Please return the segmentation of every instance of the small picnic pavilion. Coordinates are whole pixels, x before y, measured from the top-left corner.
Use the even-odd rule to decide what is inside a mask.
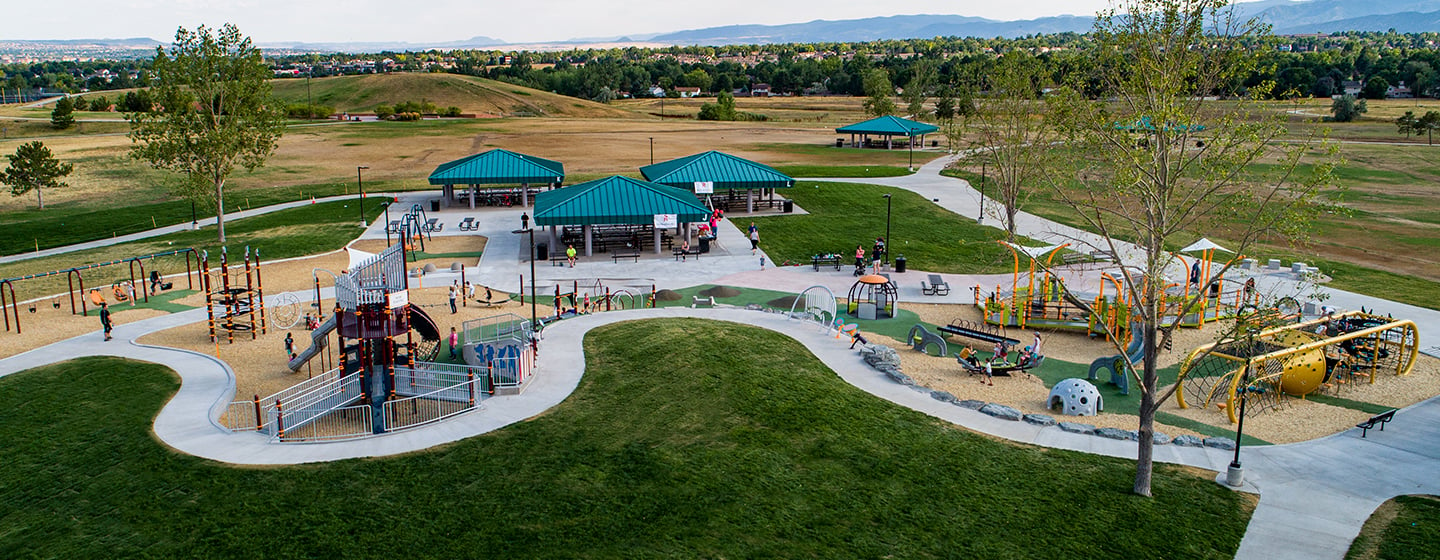
[[[537,194],[534,212],[535,226],[549,226],[556,253],[562,252],[561,246],[570,244],[583,245],[582,255],[592,256],[597,246],[603,251],[639,253],[649,244],[658,255],[666,238],[665,230],[674,227],[688,235],[688,223],[705,221],[710,212],[698,203],[692,193],[683,189],[621,176],[612,176]]]
[[[649,181],[688,190],[705,199],[709,199],[712,206],[724,206],[728,212],[733,204],[738,206],[740,199],[738,192],[744,191],[744,201],[746,212],[753,212],[758,200],[772,208],[779,202],[775,197],[775,188],[793,188],[795,180],[767,165],[714,150],[642,167],[639,172]]]
[[[532,189],[531,185],[544,185],[557,189],[564,181],[564,165],[559,162],[502,149],[494,149],[439,165],[427,178],[431,185],[442,186],[443,200],[448,208],[457,198],[455,186],[463,184],[463,196],[468,199],[470,208],[475,208],[477,198],[483,197],[487,202],[498,204],[506,200],[512,201],[518,200],[522,206],[529,206],[530,197],[540,191],[538,187]]]
[[[893,116],[883,116],[835,129],[836,133],[851,134],[850,147],[882,148],[889,149],[908,146],[913,148],[916,144],[916,137],[920,138],[918,144],[923,147],[925,135],[940,131],[937,126]],[[905,137],[908,144],[893,143],[893,137]],[[872,138],[873,137],[883,138],[883,142]]]

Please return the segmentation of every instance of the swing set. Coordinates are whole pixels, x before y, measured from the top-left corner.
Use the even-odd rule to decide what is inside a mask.
[[[21,333],[20,316],[20,303],[16,296],[14,285],[20,282],[64,275],[68,285],[67,292],[72,314],[87,316],[89,308],[105,302],[104,293],[96,287],[87,291],[85,283],[87,272],[123,264],[128,267],[128,276],[113,281],[111,288],[120,302],[131,297],[125,288],[126,282],[133,288],[137,281],[143,282],[146,277],[146,262],[153,264],[157,258],[184,254],[186,261],[186,280],[189,289],[194,289],[195,283],[191,276],[193,270],[197,279],[200,275],[200,257],[194,248],[177,250],[145,255],[47,272],[4,279],[0,279],[0,314],[4,317],[5,330],[9,332],[12,321],[17,334]],[[134,289],[135,297],[149,303],[149,289]],[[52,306],[58,309],[60,304],[58,295],[52,301]],[[35,312],[35,302],[30,303],[30,312]],[[192,269],[191,261],[193,255],[196,265]]]

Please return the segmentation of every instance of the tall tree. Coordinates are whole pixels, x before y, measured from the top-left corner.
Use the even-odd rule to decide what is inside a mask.
[[[1433,132],[1440,127],[1440,112],[1434,111],[1427,111],[1424,115],[1416,119],[1414,130],[1418,133],[1423,131],[1427,136],[1427,145],[1433,145]]]
[[[1415,134],[1422,131],[1419,120],[1415,115],[1413,111],[1406,111],[1403,115],[1397,118],[1395,122],[1398,128],[1398,132],[1405,135],[1407,139],[1411,134]]]
[[[1140,382],[1139,437],[1134,493],[1151,495],[1155,415],[1161,404],[1175,393],[1176,385],[1162,391],[1158,385],[1157,350],[1167,343],[1179,322],[1169,318],[1194,308],[1202,294],[1184,297],[1167,291],[1167,268],[1173,261],[1171,250],[1198,232],[1221,236],[1235,253],[1247,253],[1259,238],[1301,236],[1308,221],[1324,203],[1317,192],[1332,179],[1333,159],[1317,160],[1310,175],[1295,172],[1316,139],[1277,143],[1288,134],[1284,113],[1258,105],[1268,92],[1232,101],[1216,102],[1214,92],[1256,68],[1256,53],[1270,29],[1255,21],[1236,22],[1227,0],[1127,0],[1098,15],[1092,35],[1102,98],[1114,101],[1089,101],[1067,87],[1050,113],[1063,132],[1075,160],[1062,168],[1075,170],[1052,182],[1058,197],[1076,210],[1086,228],[1099,233],[1100,241],[1077,240],[1118,255],[1127,273],[1118,275],[1127,293],[1145,354],[1137,374]],[[1276,167],[1258,168],[1250,164],[1263,159]],[[1122,249],[1119,238],[1134,242],[1134,250]],[[1069,301],[1089,310],[1083,298],[1069,297]],[[1225,274],[1226,264],[1213,277]]]
[[[68,96],[62,98],[57,101],[51,115],[51,123],[53,128],[58,129],[67,129],[74,125],[75,121],[73,114],[74,108],[74,103]]]
[[[186,193],[194,200],[214,199],[219,242],[225,242],[224,184],[237,166],[252,170],[261,166],[273,151],[284,129],[284,105],[271,96],[270,73],[259,49],[232,24],[226,24],[217,34],[202,25],[193,32],[180,27],[169,50],[158,46],[152,68],[155,79],[151,94],[159,110],[127,114],[131,125],[132,157],[148,162],[154,167],[184,174],[187,178]]]
[[[885,70],[880,68],[874,68],[864,73],[864,91],[867,98],[863,103],[867,115],[878,117],[893,114],[896,108],[895,104],[892,98],[894,94],[894,89]]]
[[[930,115],[925,110],[925,103],[936,79],[937,72],[934,60],[929,58],[921,58],[912,65],[912,74],[904,89],[903,97],[907,104],[907,111],[911,119],[924,120]]]
[[[1031,55],[1016,51],[1003,56],[988,77],[988,94],[977,103],[972,125],[978,155],[989,160],[998,187],[996,194],[1003,225],[1010,240],[1015,238],[1015,219],[1026,198],[1026,191],[1044,171],[1048,156],[1054,151],[1055,129],[1044,122],[1045,108],[1039,97],[1041,80],[1046,79],[1043,67]]]
[[[9,163],[8,169],[0,172],[0,182],[10,186],[12,196],[21,196],[33,189],[37,195],[39,209],[44,210],[44,202],[42,188],[56,188],[69,186],[59,179],[73,172],[73,164],[60,162],[42,142],[34,141],[18,147],[15,153],[7,156]]]

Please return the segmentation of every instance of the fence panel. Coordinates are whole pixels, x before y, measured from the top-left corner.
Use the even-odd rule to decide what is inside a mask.
[[[454,385],[411,397],[384,402],[384,415],[387,431],[396,431],[438,421],[461,413],[480,408],[480,403],[482,392],[482,377],[476,380]]]
[[[311,442],[353,438],[373,434],[372,406],[366,404],[331,409],[311,418],[303,423],[294,427],[286,426],[283,437],[279,439],[284,442]]]

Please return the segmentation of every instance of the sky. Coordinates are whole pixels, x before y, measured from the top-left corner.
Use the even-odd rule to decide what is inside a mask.
[[[65,0],[59,4],[15,1],[0,11],[0,40],[18,40],[146,37],[169,42],[178,27],[234,25],[257,42],[443,42],[486,36],[517,44],[665,32],[735,24],[778,24],[912,14],[949,14],[1013,20],[1065,14],[1090,15],[1109,4],[1108,0],[1030,0],[1025,2],[962,0],[908,0],[902,3],[871,0],[562,0],[427,0],[413,3],[390,0]]]

